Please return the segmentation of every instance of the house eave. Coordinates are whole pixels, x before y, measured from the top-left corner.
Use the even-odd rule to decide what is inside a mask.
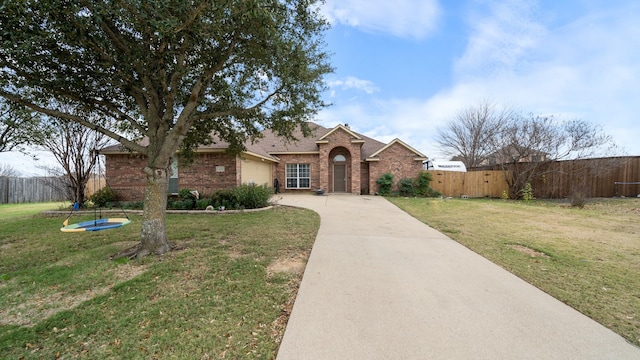
[[[228,149],[224,148],[225,149],[217,148],[197,148],[193,150],[193,152],[198,153],[222,153],[226,151]]]
[[[273,152],[269,152],[270,155],[314,155],[319,154],[319,151],[288,151],[290,152],[284,151],[275,151]]]
[[[263,155],[258,154],[253,152],[248,151],[244,151],[243,154],[245,154],[261,159],[265,161],[269,161],[275,163],[279,163],[279,159],[278,159],[271,157],[267,157]]]
[[[102,150],[97,150],[98,154],[103,155],[137,155],[140,153],[133,151],[131,151],[127,149],[121,150],[105,150],[107,151],[100,149]]]

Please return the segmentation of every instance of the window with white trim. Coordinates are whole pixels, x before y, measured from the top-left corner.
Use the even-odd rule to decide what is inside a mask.
[[[286,164],[286,188],[291,189],[306,189],[310,188],[310,164]]]

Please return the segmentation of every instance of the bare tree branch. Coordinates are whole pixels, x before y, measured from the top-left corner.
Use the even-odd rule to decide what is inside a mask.
[[[16,177],[20,176],[20,172],[13,167],[7,164],[0,164],[0,177]]]
[[[465,164],[469,168],[481,166],[486,159],[494,150],[493,143],[493,139],[500,130],[503,125],[513,116],[513,111],[509,109],[500,108],[497,104],[488,100],[481,100],[476,104],[463,109],[456,114],[455,118],[449,121],[444,127],[437,130],[437,141],[445,153],[451,156],[459,157]]]
[[[70,187],[70,192],[72,196],[71,200],[81,205],[85,202],[85,189],[88,181],[95,176],[94,171],[96,169],[98,158],[97,150],[109,144],[110,138],[76,122],[72,122],[59,118],[49,118],[48,125],[56,135],[47,139],[40,144],[42,147],[52,153],[57,162],[62,168],[65,176]],[[62,106],[66,113],[71,113],[74,111],[68,106]],[[86,116],[95,116],[88,113]],[[98,120],[92,120],[94,124]]]
[[[0,90],[0,95],[6,98],[21,104],[35,111],[57,118],[64,119],[75,122],[86,127],[99,132],[121,143],[130,150],[144,154],[146,150],[144,147],[123,137],[107,128],[98,125],[87,121],[81,117],[73,114],[69,114],[61,111],[42,107],[9,93],[6,93]]]
[[[550,168],[543,165],[553,161],[568,159],[581,159],[595,154],[613,143],[611,137],[604,134],[601,127],[582,120],[559,121],[553,116],[545,116],[530,114],[525,116],[511,109],[498,107],[496,103],[484,100],[458,112],[453,120],[449,121],[444,128],[438,129],[437,141],[445,152],[462,160],[468,168],[487,166],[502,169],[510,189],[510,197],[517,198],[527,183],[531,183],[535,178],[546,175]]]
[[[494,140],[494,146],[496,150],[490,159],[490,164],[494,164],[505,171],[506,180],[510,188],[510,195],[515,198],[519,196],[527,183],[532,183],[535,178],[548,175],[551,168],[544,165],[554,161],[573,159],[584,159],[613,144],[611,137],[605,134],[600,127],[583,120],[558,121],[554,116],[543,116],[530,114],[526,116],[514,116],[512,120],[503,126],[501,131]]]

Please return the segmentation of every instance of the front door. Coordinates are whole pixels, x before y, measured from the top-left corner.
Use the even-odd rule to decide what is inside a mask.
[[[334,168],[333,175],[334,173],[333,186],[334,192],[346,192],[346,164],[334,164]]]

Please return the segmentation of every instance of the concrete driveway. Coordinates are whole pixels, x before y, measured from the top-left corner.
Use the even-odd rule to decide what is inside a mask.
[[[640,359],[640,349],[626,342],[623,338],[405,213],[381,197],[345,195],[322,196],[278,194],[279,204],[313,209],[321,216],[321,224],[278,355],[278,360],[325,359],[614,359]]]

